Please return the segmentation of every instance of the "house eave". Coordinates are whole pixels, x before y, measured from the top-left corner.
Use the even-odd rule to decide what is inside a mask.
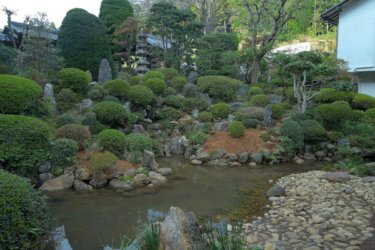
[[[344,7],[348,4],[355,1],[359,1],[357,0],[344,0],[338,4],[326,10],[321,16],[322,19],[327,22],[333,25],[337,26],[339,22],[339,17],[343,7]]]

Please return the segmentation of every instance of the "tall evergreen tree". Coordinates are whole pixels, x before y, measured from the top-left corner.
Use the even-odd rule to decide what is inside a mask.
[[[76,8],[67,12],[61,26],[58,41],[58,47],[61,49],[62,55],[65,59],[66,67],[71,67],[78,68],[82,70],[88,70],[92,73],[93,79],[97,80],[100,62],[102,58],[107,58],[112,67],[113,66],[111,53],[105,28],[101,21],[94,15],[87,12],[86,10]]]

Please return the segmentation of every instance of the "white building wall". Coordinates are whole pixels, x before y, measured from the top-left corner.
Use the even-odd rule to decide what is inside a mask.
[[[367,73],[362,73],[358,74],[360,83],[359,84],[358,88],[358,92],[361,93],[369,95],[375,97],[375,72],[365,72]]]

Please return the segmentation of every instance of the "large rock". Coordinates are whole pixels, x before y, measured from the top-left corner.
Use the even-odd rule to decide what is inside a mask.
[[[200,150],[196,152],[196,160],[203,161],[201,162],[206,162],[210,160],[210,155],[207,153],[201,150]]]
[[[169,143],[170,153],[172,155],[180,155],[184,154],[183,141],[178,137],[174,137],[173,139],[172,137],[170,144]]]
[[[167,181],[167,180],[168,179],[159,173],[151,171],[149,174],[149,177],[151,181],[151,183],[155,184],[159,184],[164,183]]]
[[[142,163],[143,167],[149,170],[156,170],[158,168],[158,164],[155,160],[155,156],[153,152],[146,150],[145,150],[143,154],[143,159]]]
[[[189,73],[188,79],[188,83],[192,84],[196,84],[197,82],[198,77],[198,73],[194,71],[193,71]]]
[[[168,176],[172,174],[173,172],[174,171],[170,168],[160,168],[156,171],[159,173],[164,176]]]
[[[74,182],[74,175],[72,174],[65,174],[47,181],[39,188],[39,190],[44,191],[55,191],[68,189],[72,187]]]
[[[283,97],[278,95],[272,94],[268,94],[268,96],[270,100],[271,104],[278,104],[282,103],[283,99]]]
[[[47,83],[46,85],[45,83],[44,90],[44,95],[43,97],[48,100],[53,104],[56,104],[55,97],[54,99],[54,94],[53,85],[51,83]]]
[[[98,83],[101,84],[105,83],[107,81],[112,80],[112,73],[110,65],[107,59],[103,58],[100,63],[98,79]]]
[[[140,173],[136,175],[133,180],[135,186],[138,187],[142,187],[149,184],[150,182],[150,178],[145,175],[145,174]]]
[[[236,99],[239,100],[245,101],[249,99],[248,98],[249,88],[250,88],[248,84],[243,84],[239,85],[237,90],[236,91]]]
[[[184,154],[185,159],[190,159],[191,156],[194,155],[195,151],[196,151],[196,147],[194,146],[190,146],[186,148]]]
[[[222,159],[227,153],[227,151],[225,149],[219,148],[217,149],[213,152],[212,151],[210,158],[211,156],[211,160],[215,160]]]
[[[87,184],[80,180],[76,179],[74,182],[74,189],[78,192],[83,193],[87,192],[91,192],[93,191],[93,187],[92,186]]]
[[[39,173],[43,173],[50,172],[51,168],[51,164],[48,162],[44,162],[46,163],[41,164],[39,168]]]
[[[102,172],[95,172],[93,175],[92,179],[91,179],[90,183],[93,187],[98,188],[104,187],[107,183],[108,182],[108,178],[106,174]]]
[[[90,109],[92,108],[94,104],[93,100],[89,99],[85,99],[81,102],[80,107],[80,111],[87,110],[85,109]]]
[[[112,179],[109,183],[109,187],[116,190],[129,191],[133,190],[134,189],[131,185],[124,181],[117,179]]]
[[[186,211],[176,207],[171,207],[168,215],[160,227],[160,244],[159,249],[170,250],[180,250],[201,249],[203,240],[201,234],[197,220],[197,218],[194,213]]]
[[[340,182],[345,181],[350,179],[350,176],[348,172],[336,171],[338,172],[329,172],[324,175],[324,179],[334,182]]]
[[[144,127],[140,124],[135,124],[137,125],[134,125],[133,133],[141,134],[145,132],[145,131]]]
[[[256,153],[255,153],[251,155],[251,160],[256,163],[259,164],[261,164],[263,160],[263,154],[260,152]]]
[[[269,197],[277,197],[281,196],[285,193],[285,189],[282,187],[276,184],[277,185],[275,185],[268,190],[266,194],[268,198]]]
[[[243,153],[241,154],[240,154],[239,158],[239,162],[242,164],[246,164],[249,158],[249,154],[247,153]]]
[[[214,125],[214,129],[220,131],[227,131],[229,127],[230,122],[228,121],[223,121],[221,122],[215,123]]]
[[[271,105],[267,105],[264,110],[264,124],[265,128],[269,129],[270,128],[272,127],[272,109]]]
[[[91,180],[92,176],[89,171],[83,168],[80,168],[75,171],[75,177],[80,180],[83,181],[87,181]]]
[[[39,180],[43,183],[54,178],[55,176],[51,173],[47,172],[49,173],[43,173],[39,174]]]

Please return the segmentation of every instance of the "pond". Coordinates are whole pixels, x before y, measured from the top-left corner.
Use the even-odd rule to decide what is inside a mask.
[[[88,194],[79,194],[71,190],[67,191],[48,193],[52,214],[56,219],[56,226],[64,226],[65,236],[74,250],[92,249],[90,250],[102,249],[106,245],[118,247],[121,238],[126,235],[132,237],[136,234],[135,226],[153,219],[163,217],[171,206],[177,206],[193,212],[201,219],[208,219],[216,221],[226,218],[234,219],[250,219],[254,216],[262,214],[267,201],[264,195],[265,190],[272,185],[269,180],[276,180],[281,177],[293,173],[298,173],[321,168],[317,162],[300,166],[292,164],[273,166],[261,166],[253,168],[246,166],[231,168],[227,168],[207,166],[195,166],[180,157],[159,159],[160,167],[169,167],[175,170],[167,185],[156,188],[145,188],[137,191],[121,193],[106,189],[100,189]]]

